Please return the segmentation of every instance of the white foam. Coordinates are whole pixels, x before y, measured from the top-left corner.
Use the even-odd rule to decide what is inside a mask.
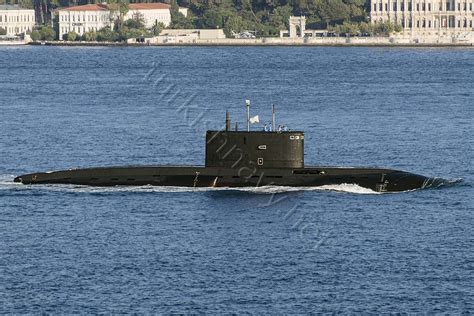
[[[383,194],[355,184],[346,183],[335,185],[328,185],[308,187],[274,186],[248,187],[234,188],[226,187],[199,187],[195,188],[191,187],[155,186],[148,185],[146,186],[126,186],[98,187],[79,185],[49,184],[31,185],[25,185],[13,182],[14,176],[10,175],[0,175],[0,190],[5,190],[12,189],[19,190],[23,189],[30,190],[43,190],[52,192],[95,193],[132,192],[182,193],[191,192],[210,192],[231,191],[247,192],[255,194],[274,194],[291,192],[314,191],[330,191],[357,194]],[[462,179],[442,180],[436,187],[447,186],[462,182]],[[395,192],[387,192],[390,193],[397,193]]]
[[[0,189],[3,188],[7,188],[15,186],[16,187],[21,187],[21,183],[17,183],[13,182],[14,176],[12,175],[0,175]]]
[[[0,175],[0,189],[24,189],[31,190],[31,189],[55,192],[109,193],[118,192],[152,192],[175,193],[198,192],[209,192],[234,191],[247,192],[257,194],[274,194],[290,192],[311,191],[332,191],[359,194],[379,194],[379,193],[355,184],[350,184],[328,185],[312,187],[269,186],[232,188],[228,187],[199,187],[195,188],[191,187],[155,186],[148,185],[146,186],[125,186],[103,187],[98,187],[79,185],[49,184],[31,185],[25,185],[13,182],[14,176],[10,176]]]

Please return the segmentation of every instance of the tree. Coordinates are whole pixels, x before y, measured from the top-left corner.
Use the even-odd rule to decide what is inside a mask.
[[[155,23],[151,29],[152,36],[153,35],[158,36],[165,27],[165,25],[161,22],[156,22],[155,20]]]
[[[184,16],[181,12],[172,10],[171,13],[171,22],[169,27],[173,29],[192,29],[195,27],[194,26],[190,19]]]
[[[40,24],[45,24],[50,22],[51,17],[51,13],[55,8],[59,7],[61,0],[18,0],[23,7],[30,8],[35,8],[36,21]]]
[[[7,33],[6,29],[5,29],[1,27],[0,28],[0,35],[6,35]]]
[[[389,36],[391,33],[396,32],[400,32],[403,30],[401,26],[401,25],[391,23],[390,21],[385,21],[387,22],[382,22],[374,24],[372,27],[375,34],[380,35]]]
[[[271,25],[278,29],[288,29],[289,27],[289,18],[292,14],[292,7],[288,4],[284,6],[282,6],[276,7],[271,15],[269,21]]]
[[[72,31],[68,32],[66,36],[68,42],[69,41],[75,41],[77,39],[78,35],[76,32]]]
[[[30,36],[33,41],[37,41],[41,39],[41,35],[39,31],[37,30],[33,30],[30,35]]]
[[[232,15],[226,19],[224,27],[224,31],[227,37],[232,37],[234,33],[238,33],[242,32],[245,28],[245,23],[243,19],[240,16],[236,15]]]
[[[318,14],[322,21],[325,21],[328,26],[332,22],[344,21],[350,19],[350,12],[348,7],[340,0],[317,0]]]
[[[369,34],[373,33],[374,29],[373,30],[373,25],[370,23],[365,22],[361,22],[359,25],[360,32],[363,33]]]
[[[125,41],[128,39],[132,38],[136,38],[144,36],[146,34],[145,30],[137,29],[129,29],[126,27],[125,26],[119,34],[116,40],[121,41]]]
[[[224,23],[223,20],[223,16],[219,10],[217,9],[211,9],[206,11],[202,17],[201,22],[203,28],[212,28],[210,29],[222,28]]]
[[[83,36],[85,41],[96,41],[97,39],[97,33],[93,31],[92,32],[88,32],[84,33],[84,35]]]
[[[111,30],[110,28],[106,27],[97,32],[97,41],[106,41],[108,42],[117,41],[119,37],[117,32]]]
[[[125,21],[124,25],[129,28],[138,29],[144,29],[145,27],[145,20],[143,14],[139,12],[137,12],[132,15],[132,19]]]
[[[110,18],[112,23],[115,25],[115,28],[119,33],[124,25],[124,20],[125,16],[129,10],[129,8],[127,0],[109,0]]]
[[[40,39],[43,40],[51,41],[55,39],[55,32],[52,27],[44,25],[38,29],[38,31],[40,35]],[[32,38],[33,40],[33,37]]]

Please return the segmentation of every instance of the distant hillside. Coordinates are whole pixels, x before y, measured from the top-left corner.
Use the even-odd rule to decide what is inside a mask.
[[[228,33],[246,30],[255,31],[264,36],[278,35],[280,29],[286,29],[289,15],[306,15],[308,28],[323,28],[329,25],[341,24],[345,22],[358,22],[366,20],[370,2],[366,0],[295,0],[291,1],[283,0],[171,0],[171,4],[176,8],[176,6],[186,7],[190,9],[189,16],[186,18],[175,11],[172,16],[173,20],[171,28],[222,28]],[[48,23],[51,17],[50,12],[56,8],[100,2],[91,0],[20,0],[12,1],[2,0],[7,3],[18,3],[23,7],[36,9],[38,23]],[[157,1],[130,1],[131,3],[140,2],[159,2]],[[114,0],[108,3],[127,0]]]

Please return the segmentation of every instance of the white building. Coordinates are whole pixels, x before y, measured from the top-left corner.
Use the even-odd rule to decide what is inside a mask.
[[[33,10],[20,8],[19,6],[15,5],[0,5],[0,27],[6,30],[8,35],[16,35],[32,31],[35,25],[35,11]]]
[[[110,9],[107,4],[89,4],[85,5],[64,8],[56,10],[59,20],[59,38],[71,31],[73,31],[81,35],[87,32],[96,31],[109,26],[113,27],[113,22],[115,19],[116,12]],[[150,28],[156,23],[162,22],[167,27],[171,22],[170,5],[163,3],[134,3],[129,5],[129,10],[125,16],[125,20],[131,19],[139,15],[144,19],[146,28]],[[187,16],[187,9],[179,7],[179,11]]]
[[[389,21],[402,26],[404,33],[429,36],[451,36],[465,34],[472,34],[473,29],[474,11],[474,0],[371,0],[371,13],[370,15],[372,23],[385,22]]]
[[[150,28],[157,23],[163,23],[166,27],[170,25],[171,21],[171,6],[167,4],[163,3],[130,3],[129,6],[129,10],[125,16],[125,20],[134,18],[137,14],[137,13],[143,17],[145,21],[145,27]],[[187,8],[179,8],[179,12],[180,12],[185,16],[187,16]]]
[[[89,4],[88,5],[84,5],[65,8],[57,10],[59,27],[59,38],[61,39],[63,35],[72,31],[82,35],[87,32],[97,31],[110,25],[111,21],[110,11],[106,4]]]

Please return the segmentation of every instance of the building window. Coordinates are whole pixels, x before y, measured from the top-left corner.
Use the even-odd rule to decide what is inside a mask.
[[[385,11],[388,11],[388,4],[386,2],[385,7]]]
[[[431,3],[429,3],[428,6],[428,11],[431,11]]]
[[[373,9],[375,13],[377,10],[377,5],[375,2],[373,6],[374,6],[374,9]]]
[[[431,20],[429,20],[428,23],[428,27],[431,28],[432,24]]]
[[[393,11],[397,11],[397,2],[394,2],[393,5]]]
[[[405,9],[404,1],[402,1],[401,6],[401,11],[404,11]]]
[[[383,11],[383,6],[381,2],[379,5],[379,11]]]
[[[423,1],[422,6],[422,11],[426,11],[426,5]]]
[[[2,17],[4,17],[0,15],[0,22],[2,22]]]

